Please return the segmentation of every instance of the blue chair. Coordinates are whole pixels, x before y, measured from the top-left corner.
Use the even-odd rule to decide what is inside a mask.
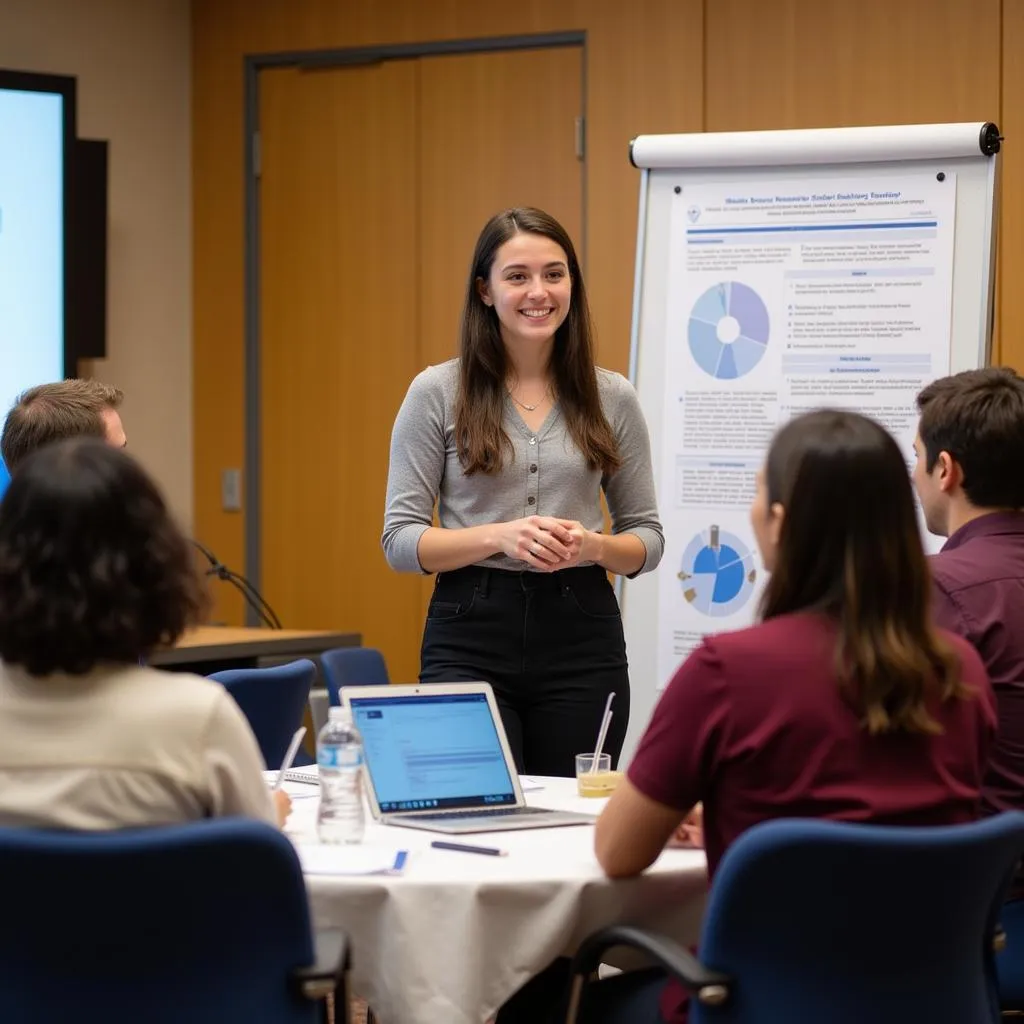
[[[1001,1006],[1004,1011],[1024,1011],[1024,898],[1004,904],[1000,918],[1005,934],[1005,949],[999,952],[996,958],[999,994]]]
[[[764,823],[744,833],[724,855],[708,899],[700,943],[700,961],[673,941],[632,928],[615,926],[589,936],[574,957],[569,1022],[575,1022],[581,995],[586,1009],[585,979],[611,947],[623,945],[645,950],[694,994],[690,1007],[690,1024],[819,1024],[906,1024],[909,1020],[937,1024],[981,1024],[1000,1020],[995,981],[994,948],[1001,907],[1013,870],[1024,849],[1024,812],[1014,812],[959,826],[910,828],[787,819]]]
[[[100,833],[50,832],[22,829],[0,829],[0,878],[5,879],[0,937],[0,1020],[7,1024],[102,1021],[106,1024],[312,1024],[326,1020],[325,996],[334,993],[336,1021],[347,1021],[348,941],[340,931],[311,934],[307,896],[298,859],[290,841],[272,826],[251,820],[222,818],[181,825]]]
[[[287,664],[266,668],[229,669],[214,673],[209,677],[225,686],[245,714],[256,737],[268,769],[279,768],[296,729],[302,724],[311,686],[316,676],[316,668],[312,661],[304,658]]]
[[[341,647],[327,650],[319,655],[323,670],[324,679],[328,692],[330,706],[340,706],[340,687],[355,685],[387,685],[390,681],[385,661],[381,652],[375,648],[357,647]]]

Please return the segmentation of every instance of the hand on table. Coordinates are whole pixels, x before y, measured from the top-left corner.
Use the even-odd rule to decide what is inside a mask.
[[[677,828],[667,844],[671,847],[680,848],[704,849],[703,824],[703,806],[699,802],[686,816]]]
[[[292,806],[292,801],[290,796],[281,789],[272,791],[272,795],[279,827],[283,828],[291,812]]]

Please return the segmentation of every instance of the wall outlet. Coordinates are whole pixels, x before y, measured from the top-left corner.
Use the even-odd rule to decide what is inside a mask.
[[[229,512],[242,511],[241,469],[223,469],[221,475],[222,510]]]

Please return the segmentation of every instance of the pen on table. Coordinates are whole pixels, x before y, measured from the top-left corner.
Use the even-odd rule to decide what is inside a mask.
[[[284,758],[272,789],[274,791],[280,789],[285,780],[285,774],[291,767],[297,754],[301,742],[306,732],[306,726],[301,726],[293,736]]]
[[[471,853],[490,856],[506,856],[508,852],[495,848],[478,846],[442,841],[431,841],[431,847],[438,849]]]

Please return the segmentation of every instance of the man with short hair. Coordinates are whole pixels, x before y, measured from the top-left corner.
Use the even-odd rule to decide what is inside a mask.
[[[9,472],[13,473],[19,464],[35,450],[55,441],[82,436],[98,437],[115,447],[124,447],[128,444],[118,410],[124,395],[119,389],[93,380],[71,379],[36,386],[24,392],[8,412],[0,441],[0,453]]]
[[[978,650],[990,676],[997,699],[999,726],[982,792],[982,813],[992,814],[1011,808],[1024,809],[1024,506],[1024,380],[1009,368],[986,368],[942,378],[925,387],[918,396],[919,426],[914,446],[917,458],[913,478],[930,532],[948,538],[941,551],[930,559],[933,576],[933,616],[936,623],[964,637]]]

